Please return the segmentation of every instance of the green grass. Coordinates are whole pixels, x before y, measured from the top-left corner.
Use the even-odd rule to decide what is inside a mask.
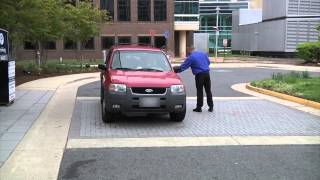
[[[320,102],[320,77],[310,77],[309,73],[307,72],[298,73],[296,72],[292,72],[288,74],[280,74],[282,73],[273,74],[271,79],[268,79],[260,81],[255,81],[251,83],[251,85],[262,88],[282,93],[314,101],[319,102]]]
[[[22,70],[28,71],[32,74],[66,74],[79,73],[90,72],[94,72],[98,71],[98,69],[94,67],[89,67],[89,65],[96,65],[100,63],[101,65],[102,61],[103,60],[82,60],[80,61],[71,59],[67,60],[63,60],[60,64],[60,61],[56,59],[51,59],[42,64],[40,68],[38,66],[34,60],[20,60],[16,61],[16,65],[17,69]]]

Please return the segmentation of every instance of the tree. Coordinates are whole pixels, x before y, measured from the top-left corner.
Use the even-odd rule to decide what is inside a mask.
[[[16,47],[23,42],[24,36],[23,30],[24,28],[20,21],[19,20],[20,15],[19,14],[26,9],[21,6],[21,0],[11,1],[13,0],[2,0],[2,2],[0,8],[0,27],[5,29],[9,31],[9,35],[10,49],[11,49],[10,54],[12,56],[16,49],[14,48]]]
[[[55,41],[66,37],[71,40],[80,41],[84,41],[95,35],[99,32],[100,23],[108,19],[106,12],[93,7],[92,2],[75,0],[69,0],[69,4],[66,0],[3,0],[0,7],[0,27],[7,29],[10,34],[9,36],[11,44],[14,49],[20,45],[25,41],[29,41],[36,44],[37,51],[41,52],[43,58],[44,53],[44,46],[46,41]]]
[[[91,2],[85,1],[78,1],[75,6],[71,3],[72,4],[66,4],[65,9],[65,14],[64,18],[65,26],[65,30],[64,39],[68,40],[72,40],[73,42],[77,42],[76,55],[80,48],[79,42],[84,42],[95,36],[99,33],[100,29],[101,23],[110,19],[106,11],[100,10],[96,8],[92,7]]]
[[[36,48],[39,53],[40,51],[41,56],[40,60],[42,60],[45,55],[44,50],[44,44],[48,41],[55,41],[62,38],[64,33],[64,25],[62,17],[63,17],[63,7],[61,2],[54,0],[28,0],[22,2],[27,4],[23,6],[28,6],[29,12],[25,11],[21,14],[22,23],[24,28],[25,39],[36,44]]]

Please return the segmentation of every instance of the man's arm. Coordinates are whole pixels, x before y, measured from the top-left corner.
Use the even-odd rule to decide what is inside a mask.
[[[180,67],[180,68],[178,72],[179,73],[184,71],[189,68],[192,64],[192,57],[190,56],[186,58],[186,59]]]

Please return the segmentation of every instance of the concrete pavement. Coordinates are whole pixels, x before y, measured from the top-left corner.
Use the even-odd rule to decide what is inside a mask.
[[[8,159],[0,169],[0,179],[57,179],[58,171],[66,143],[72,112],[73,112],[74,102],[78,86],[95,81],[99,77],[97,73],[92,74],[85,74],[73,75],[42,79],[24,84],[17,89],[19,90],[56,90],[52,98],[46,107],[26,134],[23,139]]]
[[[203,137],[203,139],[195,137],[180,137],[184,139],[173,137],[164,137],[164,139],[140,138],[135,141],[131,139],[114,139],[110,138],[104,139],[70,139],[68,142],[68,136],[69,128],[76,100],[77,88],[85,84],[90,83],[99,79],[99,73],[92,73],[90,74],[83,74],[63,76],[38,80],[24,84],[18,87],[18,92],[25,90],[33,91],[37,90],[44,91],[54,91],[53,96],[40,115],[33,124],[9,158],[3,165],[0,170],[0,179],[57,179],[61,160],[66,147],[69,150],[81,148],[102,147],[117,147],[117,144],[122,147],[148,147],[155,145],[166,147],[171,147],[173,143],[177,146],[198,146],[202,146],[225,145],[241,145],[248,144],[252,145],[281,144],[320,144],[319,136],[287,136],[283,137],[273,136],[259,136],[249,137],[241,136],[235,137],[229,136],[217,138],[213,137]],[[304,70],[320,72],[320,68],[310,67],[299,67],[288,65],[241,64],[236,64],[220,64],[214,65],[214,68],[233,68],[244,67],[269,68],[304,71]],[[311,110],[304,107],[299,107],[299,111],[311,112]],[[318,115],[316,112],[312,115]]]
[[[55,91],[47,90],[33,90],[35,91],[27,90],[17,90],[16,96],[15,103],[10,106],[1,106],[0,109],[0,167],[5,162],[16,147],[23,138],[26,133],[43,110],[51,98]]]

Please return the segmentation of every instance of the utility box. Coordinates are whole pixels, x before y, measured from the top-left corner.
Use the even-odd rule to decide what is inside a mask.
[[[0,104],[8,105],[9,104],[13,103],[15,99],[15,61],[10,61],[9,56],[8,31],[4,30],[5,29],[0,29]]]

